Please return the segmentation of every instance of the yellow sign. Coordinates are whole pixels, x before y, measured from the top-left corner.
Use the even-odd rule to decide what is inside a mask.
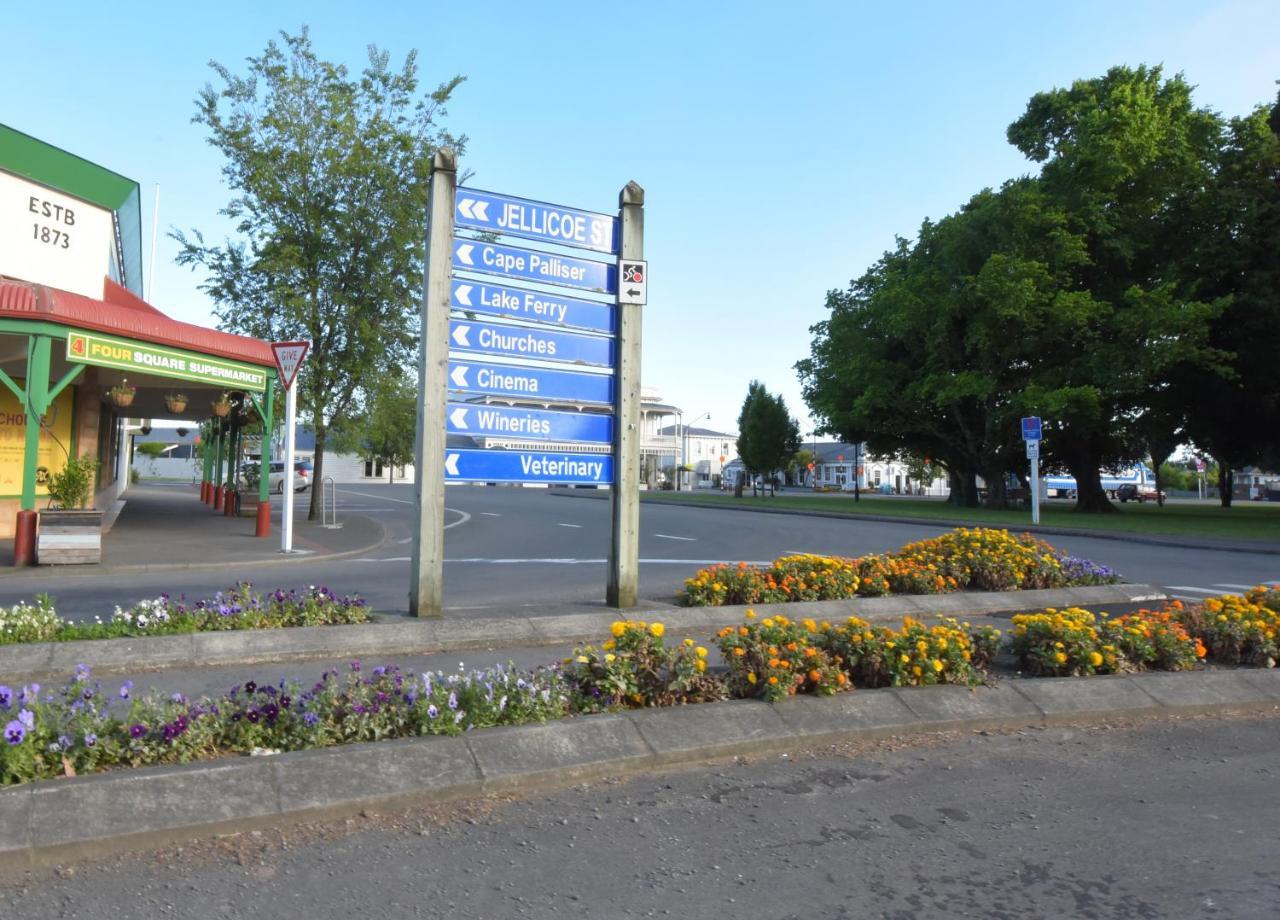
[[[48,476],[63,469],[71,448],[74,396],[72,387],[67,387],[56,399],[44,417],[39,439],[36,495],[47,496]],[[13,496],[21,494],[26,431],[26,417],[22,405],[7,387],[0,386],[0,495]],[[25,381],[15,380],[21,388],[25,386]]]

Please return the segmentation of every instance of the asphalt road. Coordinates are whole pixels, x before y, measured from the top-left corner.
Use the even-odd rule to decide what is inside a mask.
[[[215,840],[99,863],[29,873],[0,883],[0,914],[7,918],[338,918],[368,916],[500,920],[504,918],[879,918],[1271,918],[1280,914],[1280,800],[1274,795],[1280,760],[1276,719],[1203,717],[1137,725],[943,735],[908,743],[892,741],[704,765],[686,771],[599,782],[516,801],[491,799]]]
[[[603,607],[610,503],[546,490],[470,487],[447,489],[445,600],[448,613],[491,615],[529,610]],[[236,567],[235,571],[197,570],[118,574],[87,572],[51,577],[46,571],[0,580],[0,603],[10,604],[44,590],[56,596],[60,613],[84,618],[162,591],[207,594],[243,577],[265,588],[322,583],[339,592],[359,592],[384,612],[407,611],[413,491],[409,485],[360,485],[339,488],[339,513],[377,517],[387,528],[387,541],[364,557]],[[653,504],[641,504],[641,599],[647,607],[672,603],[684,580],[700,567],[714,562],[767,561],[785,553],[806,552],[852,555],[885,551],[947,530],[938,526],[754,513]],[[1096,538],[1054,537],[1050,541],[1061,548],[1112,566],[1127,580],[1165,586],[1174,594],[1197,598],[1280,579],[1280,556],[1165,547]]]

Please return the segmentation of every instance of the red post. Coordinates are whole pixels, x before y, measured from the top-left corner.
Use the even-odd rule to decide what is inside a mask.
[[[257,508],[257,512],[255,532],[255,537],[266,537],[270,536],[271,530],[270,522],[271,506],[269,501],[263,502],[260,501]]]
[[[19,510],[17,514],[14,541],[14,566],[28,566],[36,563],[37,535],[38,516],[35,510]]]
[[[225,490],[223,498],[223,512],[225,516],[234,516],[236,508],[236,491],[229,488]]]
[[[208,503],[208,488],[209,484],[207,480],[202,480],[200,484],[200,501],[204,503]]]
[[[222,511],[225,487],[221,485],[217,485],[214,489],[213,496],[213,509],[216,511]]]

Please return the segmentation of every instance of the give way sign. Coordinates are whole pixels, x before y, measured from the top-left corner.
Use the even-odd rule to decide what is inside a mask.
[[[293,342],[281,342],[271,343],[271,347],[281,381],[286,391],[292,388],[298,370],[311,344],[307,341],[295,341]]]

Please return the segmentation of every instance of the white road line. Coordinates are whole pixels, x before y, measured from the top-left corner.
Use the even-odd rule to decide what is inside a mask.
[[[501,558],[470,557],[468,558],[446,559],[447,563],[507,565],[524,564],[575,565],[584,564],[604,564],[607,560],[603,558]],[[705,566],[721,564],[736,565],[738,560],[675,559],[663,558],[640,558],[639,563],[645,564],[695,566]],[[772,561],[748,561],[748,565],[768,566]],[[364,560],[368,561],[388,561],[386,560]]]
[[[471,519],[471,514],[455,509],[451,509],[445,508],[446,511],[460,515],[459,520],[453,522],[445,525],[443,529],[446,530],[465,523]]]
[[[397,543],[402,545],[410,543],[414,540],[412,537],[408,537],[397,541]]]
[[[486,512],[479,513],[483,516],[496,517],[501,517],[502,515],[498,513]]]
[[[411,557],[404,556],[402,557],[375,558],[361,558],[354,560],[356,562],[371,563],[409,562]]]
[[[696,542],[696,538],[685,537],[656,533],[652,535],[657,538],[680,541],[691,542]]]
[[[1233,589],[1243,591],[1247,591],[1257,586],[1257,584],[1252,584],[1248,585],[1242,584],[1215,584],[1214,587],[1219,588]],[[1259,584],[1267,584],[1267,582],[1262,582]]]
[[[581,529],[583,525],[574,524],[570,523],[557,522],[557,526],[576,529]]]
[[[1207,595],[1211,595],[1219,593],[1216,589],[1196,587],[1197,586],[1171,585],[1164,586],[1170,590],[1183,591],[1189,591]]]
[[[401,499],[344,489],[338,489],[342,494],[357,495],[378,500],[411,505],[415,505],[415,501]]]

